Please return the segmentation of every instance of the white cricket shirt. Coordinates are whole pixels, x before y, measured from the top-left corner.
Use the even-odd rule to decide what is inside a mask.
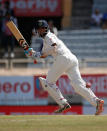
[[[71,53],[70,51],[60,39],[54,34],[49,31],[46,36],[45,36],[43,40],[44,40],[43,44],[43,48],[42,51],[45,52],[45,50],[46,50],[51,47],[52,47],[52,44],[56,43],[57,47],[56,45],[56,52],[55,52],[51,54],[54,58],[55,57],[59,55],[65,55]]]

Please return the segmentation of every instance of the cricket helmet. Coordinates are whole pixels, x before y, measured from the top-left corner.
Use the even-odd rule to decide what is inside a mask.
[[[49,25],[48,25],[47,21],[43,20],[38,20],[35,25],[35,30],[38,32],[39,36],[44,37],[47,33],[49,29]],[[41,34],[39,34],[39,32],[37,30],[42,28],[45,29],[43,33]]]

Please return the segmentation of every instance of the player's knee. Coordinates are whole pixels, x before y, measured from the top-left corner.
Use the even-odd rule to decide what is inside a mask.
[[[40,77],[39,78],[41,85],[44,89],[45,90],[47,90],[47,88],[51,88],[55,87],[55,84],[48,81],[44,78]]]
[[[47,80],[46,81],[47,85],[52,88],[55,84],[56,83],[50,82]]]
[[[56,84],[57,83],[52,82],[54,83],[47,81],[46,80],[47,86],[48,87],[46,88],[51,89],[56,91],[58,88]]]
[[[47,85],[46,80],[45,78],[39,77],[40,83],[43,89],[46,90]]]

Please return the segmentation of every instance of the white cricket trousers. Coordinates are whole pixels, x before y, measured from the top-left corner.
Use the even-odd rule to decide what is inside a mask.
[[[98,99],[95,95],[90,88],[86,88],[86,84],[84,80],[82,78],[80,74],[78,61],[75,55],[74,55],[70,53],[71,54],[61,55],[56,57],[56,59],[48,73],[47,76],[46,81],[47,79],[48,83],[55,84],[56,82],[63,73],[65,72],[68,76],[71,82],[72,87],[74,88],[75,92],[85,98],[91,105],[96,106],[97,106],[96,100]]]

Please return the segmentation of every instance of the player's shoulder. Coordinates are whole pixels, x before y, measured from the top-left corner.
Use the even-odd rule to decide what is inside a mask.
[[[46,38],[48,39],[49,38],[55,37],[55,34],[49,31],[45,37]]]
[[[50,32],[48,32],[44,39],[46,43],[56,43],[57,41],[56,35]]]

